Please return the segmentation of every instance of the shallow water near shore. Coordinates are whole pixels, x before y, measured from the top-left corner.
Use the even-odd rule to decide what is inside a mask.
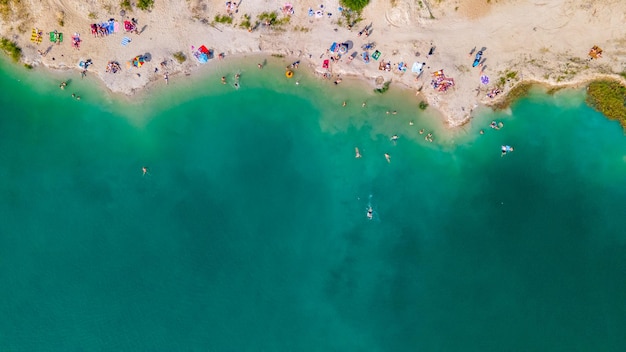
[[[47,77],[35,80],[30,72],[9,73],[0,65],[3,113],[0,118],[0,278],[0,350],[21,351],[54,350],[362,351],[621,350],[626,343],[626,260],[626,232],[623,225],[626,194],[626,138],[621,127],[584,105],[582,92],[568,91],[549,96],[537,92],[513,105],[510,113],[485,113],[459,129],[449,130],[438,120],[418,110],[410,95],[392,90],[383,95],[344,89],[302,75],[300,86],[285,78],[280,68],[243,71],[240,88],[219,84],[219,76],[236,72],[230,67],[204,78],[153,90],[154,98],[128,106],[80,85],[84,99],[76,101]],[[505,143],[516,150],[503,158],[499,149]],[[488,128],[493,119],[505,123],[500,131]],[[433,143],[425,142],[421,129],[434,134]],[[370,204],[375,212],[372,221],[365,214]],[[359,148],[363,158],[355,159],[354,147]]]

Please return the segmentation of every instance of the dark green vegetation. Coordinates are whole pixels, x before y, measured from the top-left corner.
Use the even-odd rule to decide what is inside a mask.
[[[228,24],[232,24],[233,18],[227,15],[219,15],[219,14],[215,16],[214,21],[217,23]]]
[[[286,16],[280,19],[278,18],[278,14],[275,10],[271,12],[264,12],[258,15],[259,20],[267,25],[276,26],[280,26],[289,23],[291,17],[287,16]]]
[[[14,42],[4,37],[0,39],[0,49],[2,49],[14,62],[18,62],[20,60],[22,53],[22,49]]]
[[[603,80],[590,83],[587,89],[586,103],[609,118],[618,120],[626,128],[626,87],[619,82],[614,80]]]
[[[247,29],[251,29],[252,27],[251,21],[250,23],[251,18],[249,14],[244,14],[243,17],[243,19],[239,26],[242,28]]]
[[[138,8],[145,11],[152,9],[152,8],[154,4],[154,0],[138,0],[137,5],[136,3],[137,8]]]
[[[419,109],[424,110],[428,107],[429,104],[427,102],[423,101],[422,100],[419,104]]]
[[[360,11],[368,5],[369,1],[370,0],[340,0],[340,4],[345,7],[356,11]]]
[[[120,3],[120,8],[123,10],[127,11],[131,11],[132,9],[131,3],[130,0],[121,0]]]
[[[388,82],[384,82],[383,86],[380,88],[378,88],[374,89],[375,92],[380,93],[384,93],[388,91],[391,83],[391,81],[386,81]]]
[[[510,90],[503,99],[499,102],[494,104],[493,107],[496,109],[503,109],[509,107],[511,103],[527,95],[532,87],[533,87],[533,83],[520,83]]]
[[[179,63],[181,63],[181,64],[186,61],[187,58],[183,52],[180,51],[173,54],[174,59]]]

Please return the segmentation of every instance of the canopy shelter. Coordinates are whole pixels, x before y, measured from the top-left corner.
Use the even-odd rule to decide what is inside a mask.
[[[131,62],[133,66],[139,68],[145,63],[145,58],[141,55],[139,55],[134,58],[133,59]]]

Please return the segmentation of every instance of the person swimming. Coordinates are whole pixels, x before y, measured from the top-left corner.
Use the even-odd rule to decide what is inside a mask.
[[[358,148],[359,147],[355,147],[355,158],[360,158],[362,157]]]
[[[399,135],[393,135],[390,139],[395,142],[396,141],[397,141],[399,137],[397,136]]]
[[[391,159],[389,154],[387,153],[384,154],[386,160],[387,160],[388,163],[390,163],[390,159]]]
[[[221,79],[222,84],[226,84],[226,78],[224,75]]]
[[[148,167],[144,166],[142,168],[142,176],[146,176],[144,175],[148,174]]]
[[[419,134],[423,134],[425,131],[426,130],[422,129],[419,131]]]
[[[503,145],[501,148],[501,156],[503,156],[510,152],[513,152],[514,150],[514,148],[510,146],[506,145]]]
[[[370,204],[367,210],[367,216],[368,220],[372,220],[373,218],[373,209]]]

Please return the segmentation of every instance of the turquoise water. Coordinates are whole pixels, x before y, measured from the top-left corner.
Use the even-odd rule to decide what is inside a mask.
[[[485,113],[467,126],[450,131],[434,117],[417,111],[413,98],[391,89],[385,96],[328,85],[298,73],[299,85],[284,78],[278,63],[263,70],[243,69],[240,90],[219,84],[219,78],[241,68],[221,65],[208,77],[173,80],[168,89],[156,88],[130,105],[105,96],[74,74],[67,91],[58,90],[58,80],[35,72],[1,72],[0,167],[0,351],[161,350],[246,351],[621,351],[626,344],[626,237],[623,223],[626,195],[626,138],[620,126],[583,105],[583,93],[572,91],[550,96],[536,93],[502,113]],[[434,131],[434,143],[427,143],[418,130]],[[500,145],[513,145],[516,151],[501,158]],[[487,128],[493,118],[505,124],[497,131]],[[373,221],[365,216],[370,203],[375,211]],[[355,160],[354,147],[359,147],[363,157]],[[75,91],[82,95],[79,102],[69,96]],[[400,135],[396,144],[389,140],[392,134]]]

